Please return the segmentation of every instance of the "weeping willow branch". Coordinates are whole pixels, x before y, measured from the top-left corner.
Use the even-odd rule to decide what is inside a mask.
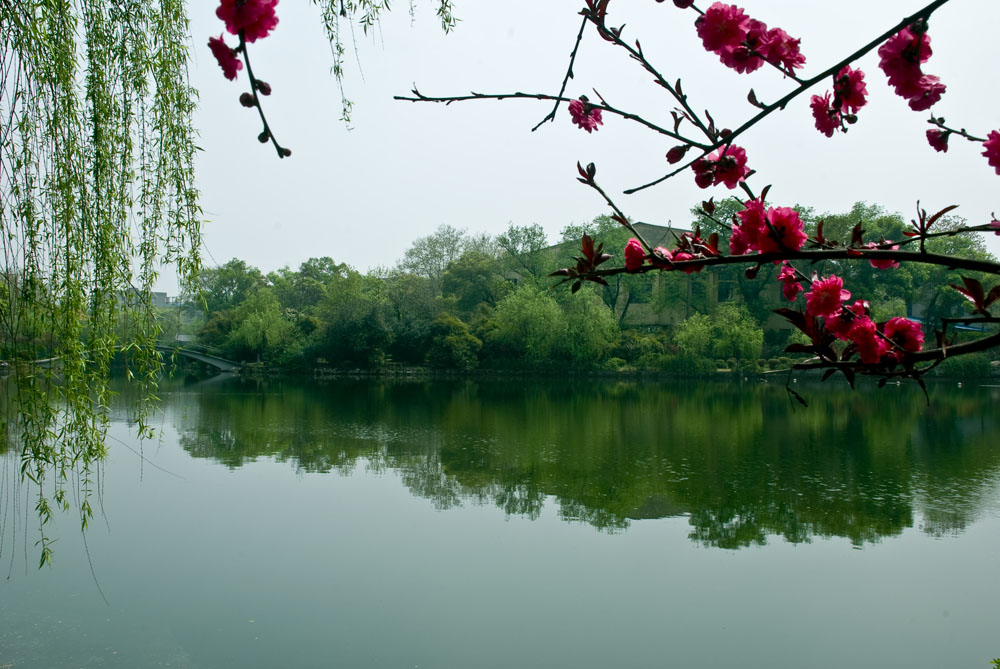
[[[68,511],[76,498],[82,529],[92,516],[91,497],[98,489],[97,469],[104,455],[111,394],[107,381],[113,362],[124,365],[140,390],[132,415],[144,437],[152,433],[147,423],[162,362],[153,347],[159,332],[150,298],[161,265],[175,264],[182,284],[189,284],[200,268],[201,218],[194,176],[195,136],[192,117],[197,96],[187,79],[188,21],[183,0],[99,2],[98,0],[0,3],[0,187],[0,355],[14,382],[3,386],[7,446],[18,450],[22,478],[35,486],[41,564],[51,559],[51,542],[44,529],[58,510]],[[0,485],[18,485],[6,479]]]

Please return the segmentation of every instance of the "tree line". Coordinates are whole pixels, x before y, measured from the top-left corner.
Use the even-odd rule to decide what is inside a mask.
[[[265,274],[239,258],[202,272],[197,289],[183,296],[183,308],[161,312],[164,341],[186,332],[231,359],[306,373],[318,367],[375,369],[391,363],[459,370],[480,368],[587,369],[654,369],[689,374],[709,373],[720,367],[750,369],[787,364],[785,347],[797,337],[773,317],[772,310],[783,305],[773,265],[762,266],[754,277],[735,266],[697,273],[665,272],[654,278],[622,274],[610,279],[607,286],[589,285],[577,292],[553,290],[548,275],[572,256],[583,233],[592,236],[619,263],[630,231],[605,215],[587,223],[568,225],[552,245],[540,225],[511,225],[499,236],[475,235],[448,225],[414,241],[394,267],[382,267],[363,273],[330,257],[309,258],[296,271],[287,267]],[[962,279],[945,268],[909,265],[880,270],[867,263],[816,262],[817,273],[838,272],[871,299],[874,317],[903,313],[919,318],[928,330],[940,319],[968,313],[960,294],[947,286]],[[870,235],[899,240],[905,227],[904,219],[877,206],[858,202],[847,213],[819,215],[804,206],[798,210],[814,229],[822,221],[827,236],[845,235],[860,221]],[[989,259],[982,238],[969,235],[932,239],[933,252]],[[696,207],[689,227],[728,235]],[[717,203],[716,220],[726,220],[741,206],[734,199]],[[981,368],[990,362],[985,355],[970,363]]]

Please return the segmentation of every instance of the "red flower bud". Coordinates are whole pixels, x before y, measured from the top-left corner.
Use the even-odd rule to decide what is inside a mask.
[[[670,149],[666,155],[669,164],[673,164],[681,161],[691,146],[685,145],[679,145]]]

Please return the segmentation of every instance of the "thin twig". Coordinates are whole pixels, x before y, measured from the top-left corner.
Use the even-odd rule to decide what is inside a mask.
[[[569,79],[574,77],[573,68],[578,51],[588,19],[584,17],[581,24],[565,75],[553,109],[536,125],[531,129],[533,133],[547,121],[554,121],[559,104],[565,91]]]

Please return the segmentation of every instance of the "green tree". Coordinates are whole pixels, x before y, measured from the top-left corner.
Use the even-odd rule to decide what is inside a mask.
[[[256,268],[239,259],[234,258],[218,268],[204,268],[199,275],[197,284],[199,293],[204,300],[208,313],[224,311],[238,306],[266,284],[263,274]]]
[[[567,331],[564,344],[569,360],[577,367],[596,367],[605,359],[617,340],[619,333],[618,320],[613,312],[593,290],[588,289],[580,291],[565,301],[563,306]]]
[[[526,284],[520,286],[499,302],[493,315],[487,340],[488,350],[485,354],[494,362],[504,361],[521,361],[536,365],[549,361],[566,336],[566,321],[562,310],[559,305],[549,294]]]
[[[399,263],[399,268],[410,273],[430,279],[436,290],[440,290],[442,277],[449,264],[460,256],[469,247],[470,239],[465,229],[459,229],[443,223],[430,235],[416,239],[405,253],[403,258]]]
[[[519,275],[528,280],[537,282],[543,278],[547,272],[547,260],[545,251],[548,247],[547,237],[542,227],[536,223],[529,226],[515,226],[512,222],[505,232],[497,236],[496,243],[502,250],[501,259],[506,270]]]
[[[492,307],[509,291],[510,283],[504,279],[500,261],[484,252],[476,250],[468,251],[449,263],[442,277],[441,289],[443,297],[455,297],[457,309],[465,313],[469,313],[482,302]]]
[[[438,367],[468,371],[478,366],[478,355],[483,343],[471,333],[468,325],[453,315],[445,313],[440,315],[434,322],[432,328],[432,341],[427,361]]]
[[[294,334],[294,324],[287,319],[273,290],[269,288],[263,288],[257,291],[233,311],[231,329],[227,338],[227,347],[239,360],[254,356],[257,362],[271,362],[282,348],[288,345]]]

